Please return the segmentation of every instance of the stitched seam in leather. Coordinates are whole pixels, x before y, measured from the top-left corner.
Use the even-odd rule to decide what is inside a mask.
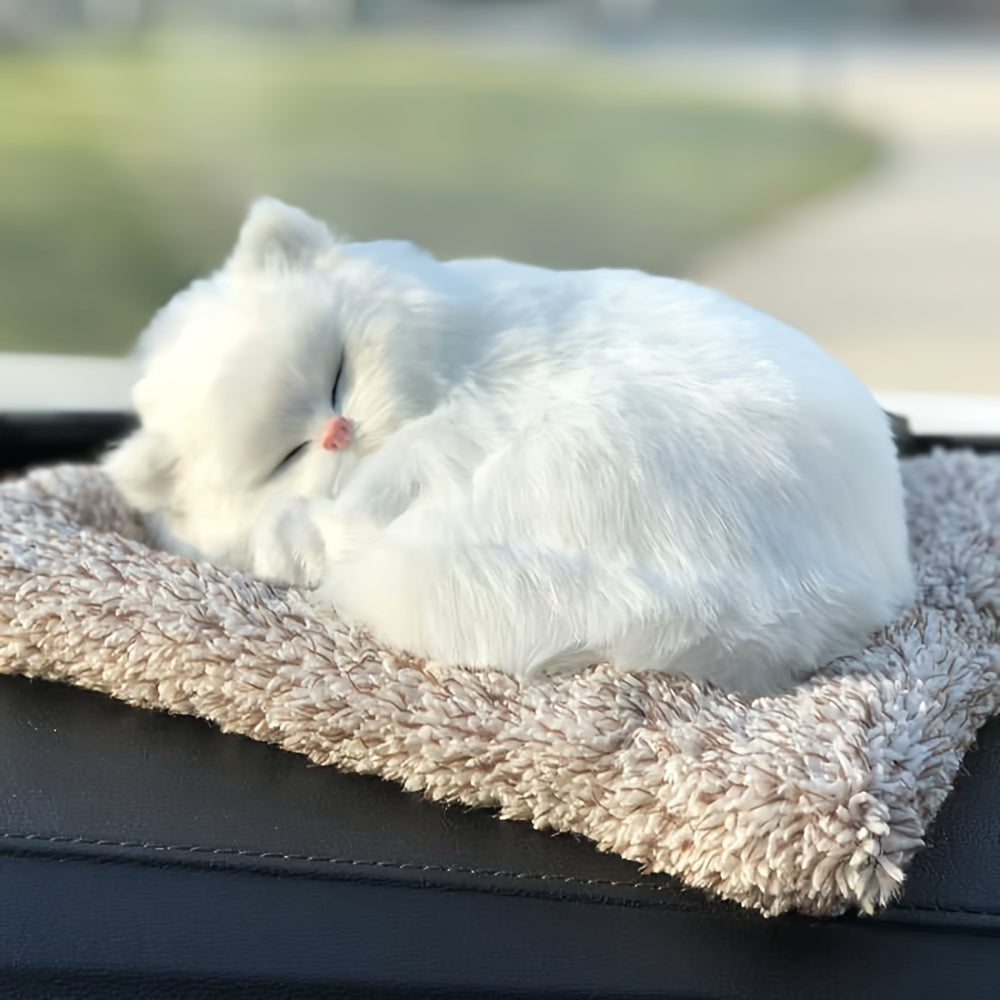
[[[924,905],[901,903],[893,903],[891,909],[895,911],[910,911],[926,913],[941,913],[964,914],[974,916],[1000,917],[1000,910],[985,909],[943,905],[943,904]]]
[[[476,869],[458,866],[422,865],[383,861],[367,861],[304,855],[285,854],[278,852],[254,852],[231,848],[216,848],[194,845],[162,845],[133,841],[121,841],[2,832],[0,840],[19,841],[99,847],[139,848],[146,850],[192,854],[204,854],[262,860],[283,860],[347,865],[353,867],[408,871],[438,872],[464,875],[558,882],[568,885],[664,890],[675,887],[657,884],[597,879],[584,879],[547,874],[537,874]],[[986,909],[940,905],[894,904],[892,909],[927,913],[948,913],[958,915],[1000,917],[1000,911]]]
[[[101,847],[138,848],[152,851],[197,854],[261,860],[281,860],[402,871],[414,871],[555,882],[571,885],[664,890],[675,887],[644,882],[630,882],[600,879],[585,879],[556,875],[481,869],[458,866],[409,864],[397,862],[287,854],[276,852],[254,852],[231,848],[217,848],[194,845],[166,845],[135,841],[120,841],[4,832],[0,834],[2,840]]]

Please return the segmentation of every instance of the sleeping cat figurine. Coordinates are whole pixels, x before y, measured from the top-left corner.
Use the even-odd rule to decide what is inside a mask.
[[[897,616],[913,595],[899,471],[886,417],[861,382],[799,332],[722,294],[682,281],[625,270],[562,272],[498,260],[438,260],[408,243],[340,241],[319,221],[272,198],[254,204],[225,267],[177,295],[155,318],[139,344],[144,371],[133,392],[141,427],[108,456],[105,467],[127,500],[143,512],[159,545],[278,583],[303,587],[387,644],[433,660],[530,676],[610,660],[623,670],[664,670],[754,694],[781,690],[835,657],[860,650],[870,632]]]

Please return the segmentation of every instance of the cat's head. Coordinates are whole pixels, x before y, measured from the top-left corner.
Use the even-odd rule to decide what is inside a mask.
[[[143,513],[163,545],[247,569],[252,527],[266,505],[285,496],[336,496],[362,456],[372,452],[405,421],[426,412],[439,389],[427,364],[426,341],[434,324],[425,322],[427,310],[413,305],[427,299],[413,275],[379,259],[385,255],[337,240],[323,223],[272,198],[253,205],[224,268],[178,294],[155,318],[139,343],[143,372],[132,393],[141,427],[106,458],[105,467],[127,500]],[[337,419],[341,433],[331,436],[331,421]],[[396,244],[388,257],[402,253]]]

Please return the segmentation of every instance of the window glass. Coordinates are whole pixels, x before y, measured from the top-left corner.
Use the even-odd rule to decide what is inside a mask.
[[[1000,250],[1000,73],[994,5],[985,0],[883,0],[867,4],[805,5],[792,0],[512,2],[326,0],[183,3],[152,0],[3,0],[0,17],[0,351],[117,355],[125,353],[153,312],[179,287],[222,262],[249,200],[265,192],[301,205],[353,238],[404,237],[440,255],[503,255],[557,267],[624,266],[695,277],[799,325],[877,388],[995,392],[1000,360],[994,293]]]

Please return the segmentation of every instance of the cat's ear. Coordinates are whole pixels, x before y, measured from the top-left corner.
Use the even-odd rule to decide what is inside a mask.
[[[122,442],[106,455],[102,463],[104,469],[130,506],[144,513],[155,511],[168,505],[173,483],[175,459],[169,449],[168,442],[160,435],[141,428]]]
[[[256,271],[266,267],[296,268],[312,265],[322,255],[335,246],[337,241],[326,225],[300,209],[271,197],[257,199],[251,207],[243,224],[235,247],[227,266],[238,271]]]

